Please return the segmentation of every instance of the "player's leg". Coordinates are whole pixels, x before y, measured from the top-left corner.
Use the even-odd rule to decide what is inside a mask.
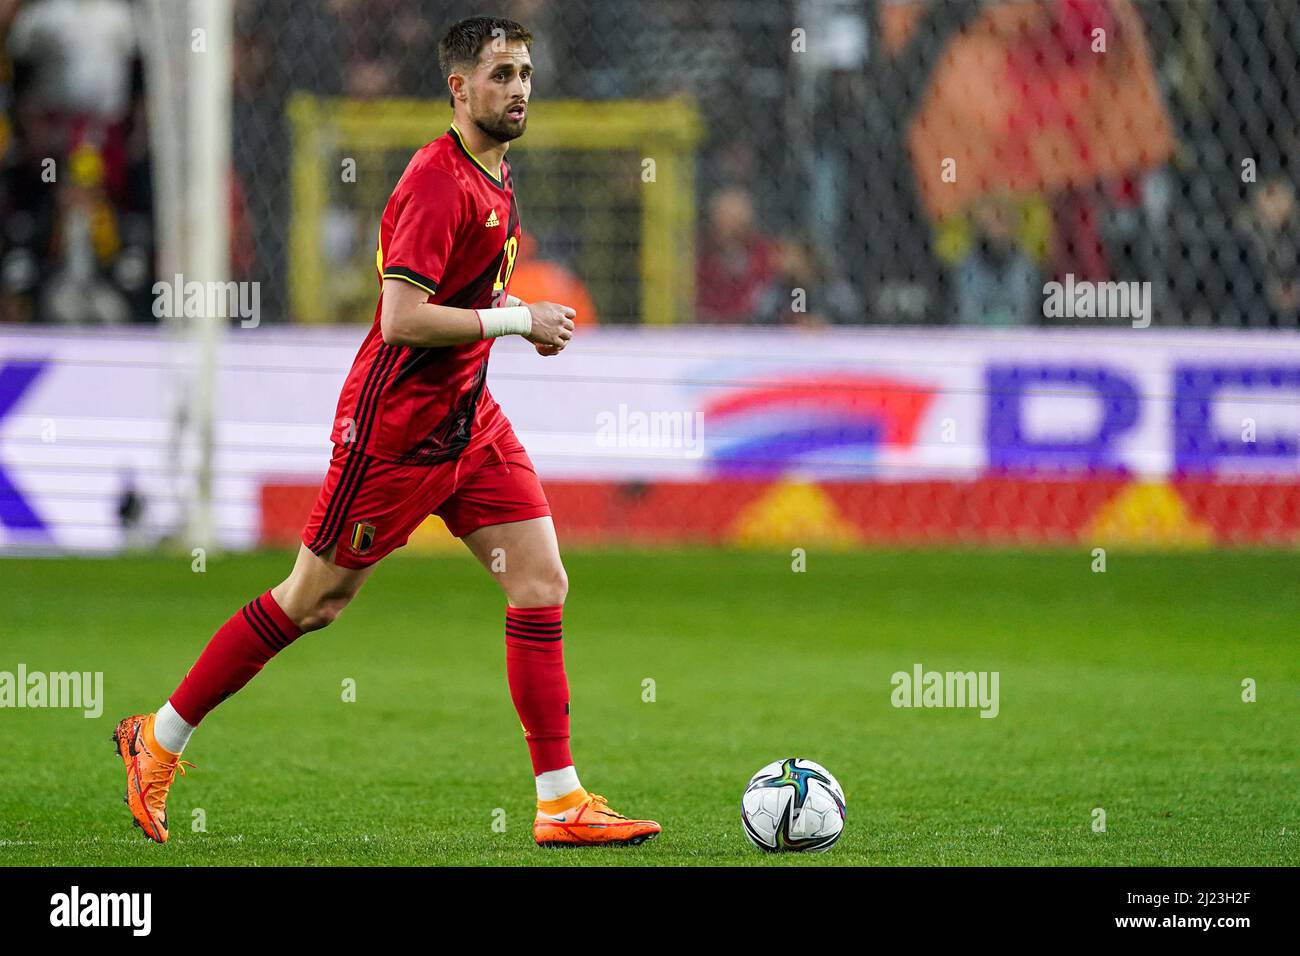
[[[165,806],[166,792],[180,765],[180,754],[194,729],[211,710],[250,681],[270,659],[304,633],[328,626],[355,596],[377,562],[407,542],[411,533],[455,487],[455,467],[410,467],[384,461],[336,446],[324,484],[302,533],[302,546],[289,577],[236,612],[216,633],[169,700],[155,713],[124,719],[114,736],[127,767],[127,801],[137,822],[150,838],[163,842],[167,836]]]
[[[545,516],[521,521],[486,526],[464,536],[463,541],[496,580],[507,598],[505,621],[507,677],[512,698],[524,730],[534,768],[539,805],[567,798],[582,788],[569,749],[569,690],[563,662],[562,613],[568,585],[551,517]]]
[[[127,773],[127,801],[136,823],[148,837],[162,843],[167,839],[166,797],[177,770],[183,771],[180,756],[194,729],[214,707],[244,686],[275,655],[307,631],[326,626],[358,591],[372,562],[343,550],[354,507],[376,507],[392,477],[381,463],[336,447],[314,508],[303,531],[300,551],[289,577],[233,614],[216,632],[173,693],[155,713],[134,715],[121,720],[113,736]],[[398,488],[395,496],[399,501],[410,489]]]
[[[538,804],[533,833],[538,844],[638,844],[657,835],[661,829],[655,821],[629,819],[611,810],[602,795],[588,793],[580,784],[569,749],[569,690],[564,666],[562,618],[568,583],[549,509],[531,462],[511,432],[499,442],[492,455],[472,469],[466,481],[438,512],[494,577],[506,594],[506,654],[509,689],[524,731],[534,770]]]
[[[304,633],[325,627],[332,622],[357,593],[372,568],[343,568],[301,546],[294,568],[283,582],[246,604],[217,630],[177,688],[155,713],[129,716],[120,722],[112,737],[127,767],[127,801],[136,823],[151,839],[164,843],[168,834],[165,800],[176,771],[184,772],[180,756],[198,724],[218,704],[241,689],[276,655]]]
[[[568,578],[561,557],[553,519],[546,515],[530,519],[484,526],[464,536],[463,542],[492,575],[504,592],[509,606],[515,608],[562,607],[568,592]]]
[[[241,689],[277,654],[302,635],[331,624],[357,593],[373,568],[343,568],[301,545],[292,572],[279,584],[250,602],[219,629],[158,715],[157,741],[169,751],[179,753],[200,721],[218,704]]]
[[[344,568],[301,545],[293,569],[282,582],[249,603],[220,627],[170,698],[159,711],[152,732],[165,751],[180,754],[199,722],[218,704],[241,689],[276,655],[304,633],[318,630],[332,623],[357,593],[373,568]]]

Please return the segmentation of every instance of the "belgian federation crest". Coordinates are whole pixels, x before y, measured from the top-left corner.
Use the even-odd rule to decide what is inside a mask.
[[[356,522],[353,527],[350,542],[350,550],[357,554],[365,554],[370,550],[374,543],[376,528],[373,524],[362,522]]]

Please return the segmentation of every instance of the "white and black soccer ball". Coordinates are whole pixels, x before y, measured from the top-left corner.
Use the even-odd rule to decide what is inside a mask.
[[[767,852],[824,851],[834,845],[841,836],[845,825],[846,803],[842,788],[830,772],[815,762],[801,758],[786,758],[765,766],[751,778],[742,797],[742,823],[745,834],[754,845]]]

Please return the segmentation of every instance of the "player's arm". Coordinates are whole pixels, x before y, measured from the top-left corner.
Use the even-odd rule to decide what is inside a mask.
[[[464,309],[428,303],[428,290],[403,279],[390,277],[383,280],[380,329],[386,344],[415,347],[437,347],[469,343],[487,338],[518,333],[534,344],[561,351],[572,337],[574,309],[553,303],[542,302],[497,309]]]
[[[428,304],[428,291],[402,279],[386,278],[383,282],[380,325],[385,344],[416,347],[434,347],[468,343],[482,339],[482,329],[476,310]]]

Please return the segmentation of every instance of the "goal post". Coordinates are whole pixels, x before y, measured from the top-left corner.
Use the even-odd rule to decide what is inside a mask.
[[[229,0],[144,0],[136,16],[145,68],[153,168],[156,182],[155,223],[158,238],[157,277],[169,285],[178,273],[187,282],[223,283],[230,278],[230,200],[233,10]],[[206,309],[195,315],[163,317],[175,351],[170,471],[180,508],[175,532],[188,547],[212,548],[217,540],[214,516],[216,385],[225,317]]]
[[[189,92],[188,139],[193,153],[186,199],[188,266],[196,280],[207,283],[222,283],[230,278],[230,187],[232,78],[232,5],[226,0],[191,0],[193,19],[207,31],[207,50],[196,56]],[[199,452],[195,477],[195,501],[191,510],[187,537],[190,547],[211,547],[215,541],[213,506],[217,360],[226,318],[207,308],[194,321],[192,333],[198,359],[192,423],[196,431]]]

